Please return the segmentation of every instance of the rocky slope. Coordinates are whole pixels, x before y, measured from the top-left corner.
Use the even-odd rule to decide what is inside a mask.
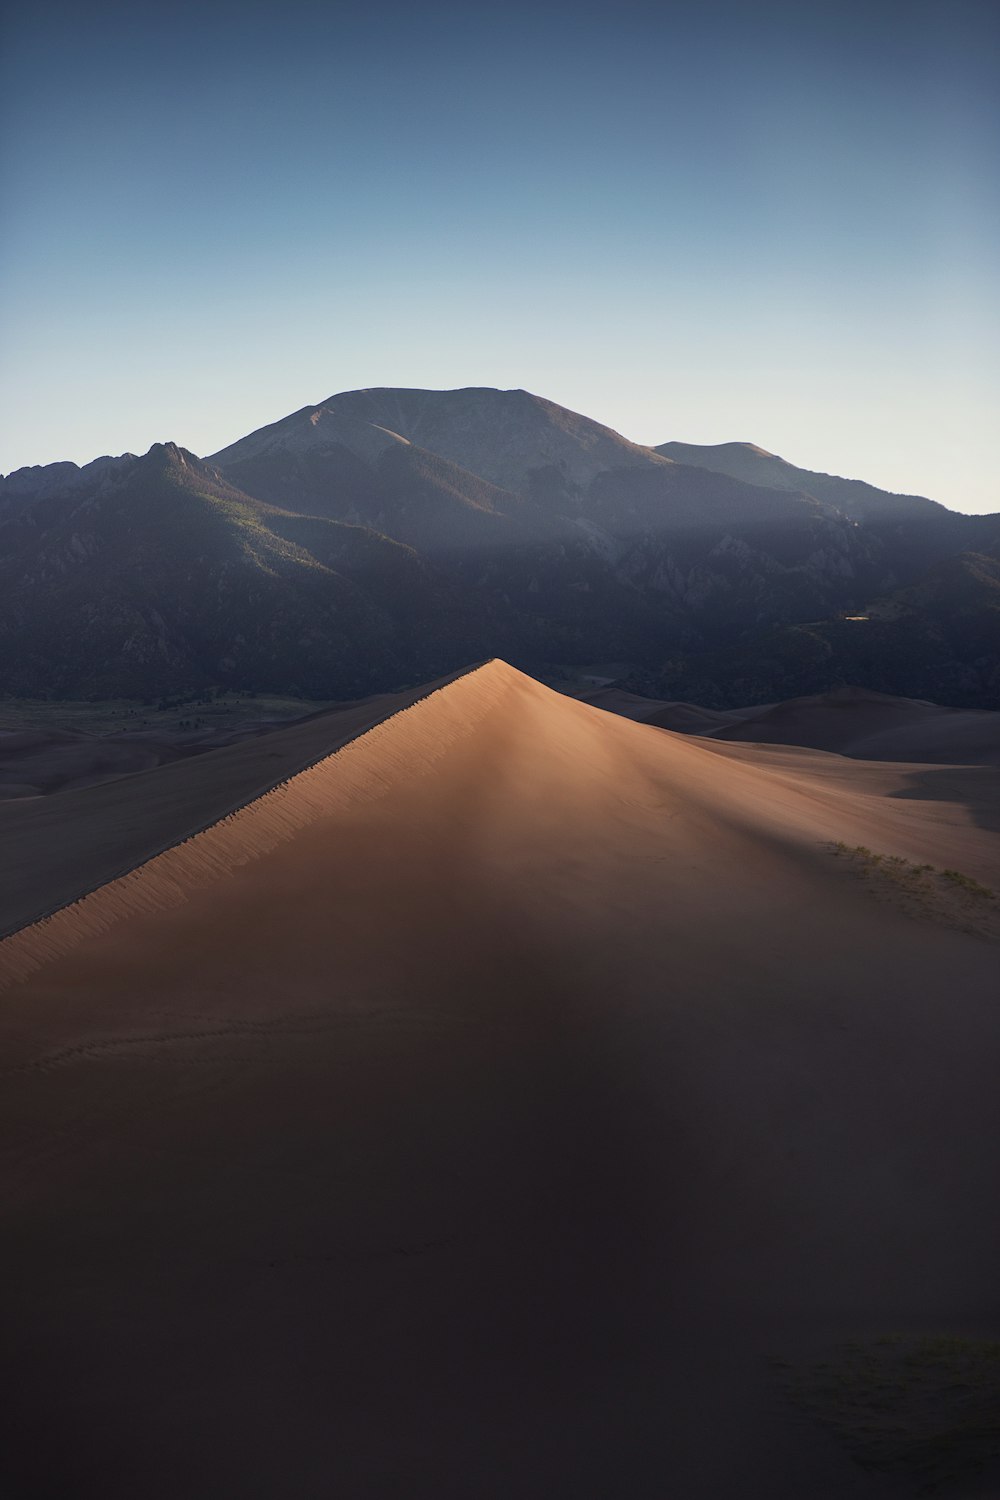
[[[884,553],[889,568],[884,581],[900,585],[950,552],[987,548],[1000,542],[1000,516],[963,516],[925,497],[887,492],[864,482],[801,468],[748,442],[701,446],[670,441],[654,449],[659,455],[759,486],[808,495],[836,509],[864,528]]]
[[[262,428],[204,461],[173,444],[156,444],[149,454],[21,470],[0,482],[0,694],[143,696],[221,685],[330,698],[396,688],[498,653],[526,667],[612,660],[631,663],[644,689],[716,704],[781,696],[825,689],[857,673],[858,632],[844,634],[839,615],[867,612],[872,600],[915,587],[928,568],[959,567],[955,555],[998,534],[997,518],[964,518],[920,497],[900,497],[800,470],[741,444],[708,453],[667,444],[662,452],[638,446],[594,421],[526,392],[473,389],[440,392],[386,389],[348,392]],[[966,703],[994,690],[979,657],[988,656],[996,619],[978,596],[970,618],[942,633],[931,603],[899,602],[910,623],[888,631],[905,646],[932,632],[934,681],[897,675],[899,650],[890,649],[879,681],[858,678],[874,688]],[[787,656],[802,656],[801,629],[821,626],[822,681],[790,671]]]

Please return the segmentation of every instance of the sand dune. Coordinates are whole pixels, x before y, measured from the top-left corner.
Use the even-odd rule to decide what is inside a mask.
[[[723,711],[708,710],[681,703],[654,704],[652,713],[631,715],[659,727],[731,741],[805,746],[868,760],[908,761],[939,764],[1000,765],[1000,712],[948,708],[934,703],[898,697],[847,687],[821,694],[753,708]]]
[[[57,798],[0,801],[0,937],[36,919],[135,866],[167,846],[190,836],[436,688],[434,683],[404,693],[371,697],[305,716],[264,736],[234,737],[234,743],[202,756],[188,757],[137,775],[111,778],[104,784],[63,790]]]
[[[651,714],[640,716],[643,722],[675,732],[696,734],[706,736],[735,723],[742,722],[735,711],[715,710],[681,701],[674,701],[655,706]],[[756,710],[743,712],[751,718]]]
[[[1000,765],[1000,712],[966,710],[849,687],[782,702],[724,710],[712,709],[681,701],[666,701],[644,698],[613,685],[570,694],[579,700],[623,717],[674,732],[733,742],[807,747],[863,759],[945,765]]]
[[[68,807],[75,841],[61,910],[0,943],[4,1061],[5,1354],[15,1378],[4,1464],[14,1494],[321,1496],[825,1497],[885,1493],[827,1434],[800,1421],[776,1389],[766,1358],[898,1328],[994,1332],[1000,1224],[992,1154],[1000,1137],[998,945],[963,930],[951,908],[914,918],[899,891],[830,852],[835,840],[999,884],[997,772],[865,764],[803,749],[762,749],[665,733],[558,695],[497,661],[347,728],[327,715],[283,734],[280,766],[252,759],[269,740],[32,805]],[[85,797],[124,822],[156,779],[157,828],[95,851],[86,841]],[[20,804],[19,842],[7,859],[27,858],[30,825]],[[53,868],[37,857],[27,913]]]
[[[177,730],[161,729],[131,729],[109,734],[59,728],[0,729],[0,800],[48,795],[84,788],[241,743],[315,717],[311,714],[285,722],[250,718],[234,726]],[[357,705],[349,702],[336,711],[351,712]]]
[[[957,764],[1000,764],[1000,713],[954,709],[928,702],[875,693],[855,688],[843,688],[823,694],[772,705],[713,731],[719,739],[802,745],[871,760],[905,760]]]
[[[87,786],[158,766],[180,758],[184,751],[165,737],[126,735],[102,736],[80,731],[58,730],[0,731],[0,798],[35,796]]]
[[[580,687],[575,684],[558,684],[557,689],[574,699],[637,721],[646,721],[656,710],[669,706],[664,703],[629,692],[614,685]]]

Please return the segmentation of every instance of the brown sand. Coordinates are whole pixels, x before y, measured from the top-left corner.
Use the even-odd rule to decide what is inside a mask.
[[[98,785],[63,791],[57,798],[0,802],[0,937],[126,871],[172,843],[213,822],[436,688],[436,683],[393,695],[379,695],[301,718],[293,724],[199,756]]]
[[[49,723],[8,726],[19,714],[0,703],[6,723],[0,726],[0,800],[51,795],[95,785],[258,738],[316,717],[316,711],[282,718],[242,717],[233,722],[202,724],[197,727],[145,727],[97,732],[81,728],[49,727]],[[350,714],[380,699],[371,698],[327,706],[318,712]],[[231,705],[225,704],[188,712],[232,713]],[[47,721],[57,718],[60,703],[45,704]],[[72,717],[88,707],[77,702],[65,705]],[[100,716],[101,704],[89,708],[94,718]]]
[[[252,724],[235,730],[177,731],[128,731],[112,734],[99,734],[76,730],[37,728],[0,731],[0,800],[50,795],[95,785],[151,769],[269,732],[275,725]]]
[[[0,945],[4,1043],[3,1222],[9,1485],[15,1495],[350,1497],[831,1497],[885,1492],[830,1439],[800,1423],[775,1390],[764,1357],[853,1332],[994,1327],[1000,1236],[994,1153],[1000,1140],[998,946],[880,902],[827,847],[835,839],[956,869],[1000,886],[993,772],[874,766],[803,750],[765,750],[673,736],[563,698],[496,661],[432,694],[231,816]],[[174,781],[151,848],[203,824],[221,788]],[[300,765],[321,752],[320,719],[282,752]],[[79,841],[63,891],[85,888],[87,853]],[[192,766],[174,766],[115,785],[154,788]]]
[[[655,704],[647,716],[633,711],[629,716],[663,728],[734,742],[804,746],[868,760],[1000,766],[1000,712],[948,708],[934,703],[886,695],[848,687],[821,694],[758,707],[724,711],[699,709],[685,703]],[[619,711],[611,701],[596,705]]]
[[[641,716],[641,721],[675,732],[708,736],[738,721],[734,712],[710,709],[681,701],[675,701],[658,706],[651,714]]]
[[[658,710],[671,706],[656,700],[631,693],[614,685],[582,687],[578,684],[556,684],[557,690],[576,700],[637,721],[645,721]]]
[[[36,796],[87,785],[152,768],[179,758],[177,747],[165,741],[119,736],[101,736],[80,731],[23,729],[14,731],[0,730],[0,799]]]

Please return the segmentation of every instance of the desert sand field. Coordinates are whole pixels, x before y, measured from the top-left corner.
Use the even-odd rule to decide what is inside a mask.
[[[1000,765],[1000,712],[957,708],[850,687],[781,702],[733,709],[711,709],[684,702],[652,700],[609,685],[575,695],[584,701],[619,715],[672,731],[742,743],[794,745],[865,759],[965,765]]]
[[[214,822],[425,695],[427,687],[409,692],[377,696],[344,704],[331,711],[303,717],[290,726],[270,730],[265,736],[235,737],[233,743],[193,757],[148,766],[141,772],[120,765],[115,779],[84,787],[60,785],[56,795],[0,800],[0,937],[42,916],[136,866],[169,845]],[[51,734],[44,736],[40,758],[49,761]],[[41,781],[37,764],[29,774]]]
[[[815,750],[677,735],[560,695],[496,660],[421,694],[378,701],[116,781],[2,805],[0,989],[5,1418],[0,1470],[10,1495],[326,1500],[330,1497],[826,1500],[838,1496],[1000,1493],[982,1394],[1000,1332],[1000,945],[1000,769],[850,758]],[[842,1370],[848,1344],[874,1370],[884,1349],[916,1349],[899,1393],[815,1393],[818,1369]],[[933,1382],[965,1383],[956,1416]],[[951,1380],[970,1348],[982,1373]]]

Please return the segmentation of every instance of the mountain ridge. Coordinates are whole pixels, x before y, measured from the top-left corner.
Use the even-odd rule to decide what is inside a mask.
[[[530,391],[467,387],[453,392],[381,387],[341,393],[256,430],[203,460],[176,443],[154,444],[147,454],[22,469],[0,481],[0,643],[8,642],[0,693],[156,697],[213,684],[326,698],[355,697],[442,675],[470,659],[502,656],[527,669],[608,659],[634,664],[636,682],[660,696],[693,698],[691,665],[708,663],[707,701],[776,697],[786,669],[768,666],[766,634],[870,612],[900,638],[892,651],[906,655],[905,630],[889,618],[941,616],[942,585],[890,602],[963,553],[989,557],[1000,540],[1000,517],[964,517],[922,497],[891,496],[863,483],[813,475],[750,445],[730,445],[755,482],[720,470],[717,450],[655,451]],[[860,674],[861,685],[939,698],[949,670],[966,706],[989,706],[997,689],[979,659],[993,627],[990,564],[977,596],[982,630],[947,614],[944,645],[926,682],[917,670],[883,680]],[[799,693],[837,685],[840,646],[827,630],[827,675],[793,680]],[[762,642],[751,681],[726,667]]]
[[[676,461],[706,468],[754,483],[811,494],[836,504],[838,500],[864,514],[873,515],[873,504],[881,504],[891,509],[891,502],[898,501],[908,505],[931,506],[940,511],[949,511],[941,503],[922,496],[883,490],[864,481],[802,468],[750,442],[729,442],[712,445],[697,445],[674,441],[658,445],[653,450]],[[967,514],[951,510],[950,514]]]

